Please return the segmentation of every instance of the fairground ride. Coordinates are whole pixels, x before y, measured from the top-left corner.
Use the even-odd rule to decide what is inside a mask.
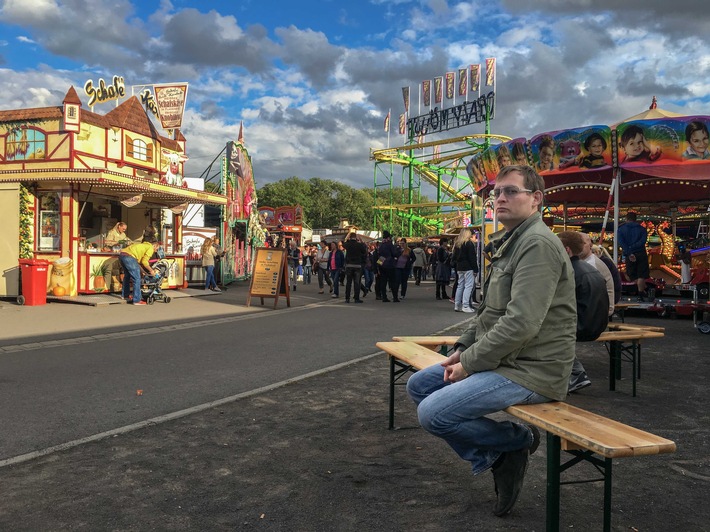
[[[490,147],[492,143],[510,141],[509,137],[491,134],[476,134],[446,139],[417,143],[413,141],[407,145],[371,151],[370,159],[375,161],[374,182],[374,228],[394,230],[399,235],[414,236],[415,223],[423,233],[443,233],[452,228],[466,225],[481,226],[483,219],[483,201],[477,196],[466,168],[467,162],[474,155],[482,152]],[[432,185],[436,192],[436,200],[432,202],[423,202],[422,182]]]

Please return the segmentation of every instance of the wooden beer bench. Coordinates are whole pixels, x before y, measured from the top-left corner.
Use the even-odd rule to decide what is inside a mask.
[[[614,391],[616,388],[616,380],[621,380],[621,364],[622,360],[632,361],[632,396],[636,397],[636,380],[640,379],[641,371],[641,339],[658,338],[665,336],[663,332],[632,327],[604,332],[594,341],[600,342],[604,342],[610,357],[609,376],[609,390]]]
[[[611,531],[612,462],[614,458],[660,454],[676,452],[676,444],[672,441],[581,409],[562,402],[551,402],[533,405],[514,405],[504,411],[547,432],[547,479],[546,528],[548,532],[559,531],[560,485],[604,481],[604,532]],[[403,367],[408,367],[413,372],[441,362],[445,359],[430,348],[442,345],[453,345],[457,339],[450,337],[433,337],[427,341],[428,347],[409,341],[378,342],[376,346],[387,353],[391,362],[394,358]],[[590,462],[603,477],[586,480],[561,482],[561,473],[581,462]],[[390,381],[390,429],[393,428],[393,399],[394,387]],[[561,464],[561,450],[573,456],[567,461]],[[408,337],[395,337],[403,340]]]

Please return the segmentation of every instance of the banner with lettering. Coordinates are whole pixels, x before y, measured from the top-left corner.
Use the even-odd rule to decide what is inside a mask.
[[[485,86],[494,86],[496,77],[496,58],[488,58],[485,60],[486,66],[486,81]]]
[[[446,76],[446,95],[447,99],[454,99],[455,72],[447,72],[445,76]]]
[[[188,89],[188,83],[176,83],[172,84],[153,85],[153,90],[160,120],[163,129],[177,129],[181,128]]]
[[[479,64],[471,65],[470,66],[470,92],[478,92],[480,87],[480,69],[481,65]]]
[[[422,82],[422,86],[423,104],[428,107],[431,106],[431,80],[426,80]]]
[[[404,104],[405,113],[409,113],[410,101],[410,88],[408,87],[402,87],[402,92]]]
[[[467,91],[468,73],[466,68],[458,69],[459,75],[459,79],[458,92],[459,96],[466,96]]]
[[[436,104],[442,103],[443,99],[443,76],[438,77],[434,78],[434,95],[435,99],[434,100]]]

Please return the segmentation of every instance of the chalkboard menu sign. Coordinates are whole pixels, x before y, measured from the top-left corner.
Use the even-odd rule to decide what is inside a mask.
[[[281,248],[257,248],[255,259],[253,265],[250,287],[246,305],[250,306],[252,296],[260,298],[263,306],[265,298],[274,298],[274,309],[277,305],[279,296],[284,295],[287,301],[287,306],[290,307],[290,286],[288,280],[288,270],[286,249]]]

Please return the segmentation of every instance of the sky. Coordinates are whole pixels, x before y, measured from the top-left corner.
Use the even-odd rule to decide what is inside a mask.
[[[417,96],[421,82],[493,57],[497,59],[496,112],[490,132],[515,138],[566,128],[615,123],[647,109],[654,95],[660,108],[689,115],[710,115],[710,11],[705,0],[622,2],[615,0],[360,0],[236,1],[161,0],[0,0],[0,110],[60,105],[69,87],[74,85],[85,106],[89,98],[82,92],[85,81],[123,76],[127,86],[188,81],[189,89],[182,131],[187,140],[186,177],[202,175],[229,140],[236,140],[241,122],[244,126],[244,142],[252,158],[257,187],[292,176],[338,180],[357,188],[373,187],[374,165],[369,152],[388,146],[383,117],[392,110],[390,146],[405,144],[397,130],[397,117],[404,112],[402,86],[412,90],[412,115],[418,114]],[[480,123],[426,138],[430,140],[483,133]],[[113,104],[96,105],[94,112],[108,113]]]

